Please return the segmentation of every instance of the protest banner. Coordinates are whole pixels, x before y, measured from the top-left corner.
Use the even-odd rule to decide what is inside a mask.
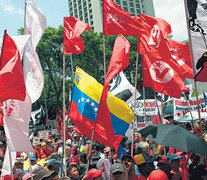
[[[38,134],[38,137],[41,139],[48,139],[49,137],[49,131],[45,130],[42,130],[44,131],[40,131]]]

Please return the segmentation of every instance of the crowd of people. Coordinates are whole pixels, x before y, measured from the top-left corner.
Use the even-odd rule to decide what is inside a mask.
[[[124,137],[117,152],[114,148],[107,147],[102,144],[95,142],[92,143],[91,152],[89,156],[89,152],[91,143],[89,139],[73,130],[69,131],[69,135],[64,148],[64,146],[61,134],[53,134],[50,132],[48,139],[41,139],[39,143],[33,145],[34,149],[34,153],[30,154],[26,153],[17,153],[17,156],[13,170],[13,179],[22,180],[28,180],[32,179],[37,180],[51,180],[60,179],[83,180],[99,180],[103,179],[108,180],[175,180],[187,179],[192,180],[203,180],[207,179],[207,164],[206,157],[197,154],[187,153],[171,147],[167,147],[157,144],[150,139],[142,137],[137,129],[134,129],[133,138]],[[3,141],[0,144],[0,168],[2,168],[5,155],[6,143],[7,142]],[[194,129],[188,124],[182,124],[192,132],[201,135],[198,126]],[[1,179],[6,180],[11,179],[11,175],[4,175]],[[64,159],[63,153],[66,148],[66,159]],[[28,165],[30,161],[32,165]],[[31,143],[33,142],[31,138]],[[132,149],[133,146],[133,154]]]

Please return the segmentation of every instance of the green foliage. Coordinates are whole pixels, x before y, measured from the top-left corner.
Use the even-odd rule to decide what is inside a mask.
[[[38,110],[42,104],[44,111],[45,109],[45,99],[47,104],[48,116],[51,119],[55,119],[58,109],[58,105],[62,110],[63,104],[63,81],[63,56],[62,52],[63,48],[63,27],[60,25],[58,29],[50,27],[47,28],[37,47],[37,50],[42,68],[44,72],[45,80],[44,88],[41,97],[33,105],[33,110]],[[92,31],[85,31],[81,36],[84,42],[85,46],[85,51],[79,54],[66,55],[66,93],[66,106],[70,105],[69,104],[69,93],[72,89],[73,81],[72,69],[71,64],[71,56],[72,58],[73,68],[75,73],[75,68],[77,65],[103,85],[104,81],[104,56],[103,33],[96,33]],[[131,83],[135,83],[135,79],[137,51],[137,37],[128,36],[126,37],[129,41],[131,45],[130,56],[130,63],[128,68],[124,70],[128,78]],[[113,48],[114,42],[117,36],[105,36],[105,49],[106,71],[108,66],[111,56]],[[139,79],[141,76],[141,56],[139,56]],[[23,34],[23,28],[18,29],[19,34]],[[44,120],[46,117],[44,114]]]

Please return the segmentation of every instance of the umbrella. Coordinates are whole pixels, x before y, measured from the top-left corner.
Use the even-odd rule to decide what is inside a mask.
[[[151,139],[156,143],[184,151],[185,153],[190,152],[207,156],[207,143],[199,136],[190,132],[184,128],[178,125],[150,125],[140,130],[139,133],[144,137]]]
[[[188,113],[187,113],[183,116],[178,119],[177,121],[180,122],[185,122],[192,121],[192,119],[189,111]],[[198,121],[199,120],[198,113],[197,111],[192,111],[193,120],[196,121]],[[205,112],[200,112],[201,118],[207,119],[207,113]]]

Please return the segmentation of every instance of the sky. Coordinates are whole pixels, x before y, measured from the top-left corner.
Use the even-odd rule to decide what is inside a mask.
[[[171,23],[173,39],[178,41],[182,41],[187,39],[187,34],[185,17],[184,10],[184,4],[183,0],[153,0],[154,4],[155,13],[156,17],[164,18],[170,25]],[[24,6],[25,0],[0,0],[0,38],[2,38],[4,33],[4,29],[7,29],[7,33],[11,36],[17,35],[17,31],[19,28],[24,26]],[[35,1],[42,11],[46,17],[48,26],[57,28],[59,25],[63,24],[63,17],[68,15],[68,0],[35,0]]]

